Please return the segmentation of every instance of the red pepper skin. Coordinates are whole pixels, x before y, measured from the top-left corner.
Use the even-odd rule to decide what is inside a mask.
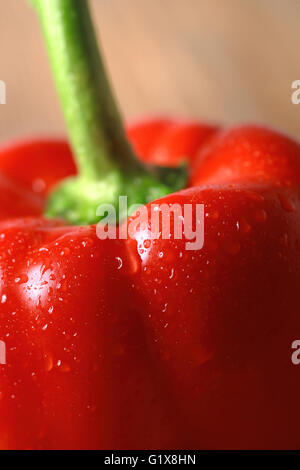
[[[76,173],[76,168],[74,163],[69,145],[64,141],[54,140],[45,140],[38,139],[32,140],[22,141],[0,148],[0,166],[1,172],[11,179],[18,182],[18,186],[24,187],[37,194],[45,197],[49,192],[60,180]]]
[[[0,209],[0,220],[9,217],[16,217],[40,215],[44,207],[44,199],[38,194],[36,194],[17,184],[15,181],[3,174],[0,174],[0,198],[1,202]]]
[[[291,362],[291,344],[298,336],[300,329],[298,288],[300,275],[300,208],[299,177],[300,146],[284,136],[261,128],[243,127],[218,133],[206,142],[195,159],[197,166],[191,177],[192,182],[202,184],[165,197],[160,203],[205,203],[205,242],[202,251],[186,251],[185,240],[158,240],[149,244],[147,230],[136,234],[136,241],[98,240],[94,227],[69,227],[54,221],[46,221],[39,217],[3,219],[0,225],[0,264],[1,272],[0,337],[7,345],[7,364],[0,366],[0,447],[6,449],[100,448],[123,449],[160,448],[299,448],[298,423],[300,412],[298,404],[299,371]],[[15,178],[19,186],[29,187],[37,177],[45,178],[44,171],[29,163],[37,158],[34,151],[27,160],[28,176],[23,177],[18,167],[18,158],[14,150],[0,157],[0,166],[5,174]],[[73,172],[69,151],[57,161],[57,174]],[[49,165],[44,195],[55,180],[55,165]]]

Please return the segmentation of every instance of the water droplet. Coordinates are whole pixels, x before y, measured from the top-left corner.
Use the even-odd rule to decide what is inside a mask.
[[[117,257],[115,258],[118,264],[117,265],[117,269],[119,270],[121,269],[123,265],[123,260],[119,257]]]
[[[36,178],[32,183],[32,190],[37,193],[40,193],[44,191],[46,187],[46,184],[44,180],[40,178]]]
[[[71,371],[71,368],[69,364],[61,361],[59,361],[58,360],[57,365],[59,368],[60,372],[66,373]]]
[[[255,201],[264,201],[264,197],[261,195],[255,192],[251,191],[249,191],[248,193],[247,191],[247,196],[248,194],[249,198]]]
[[[4,293],[1,298],[1,302],[2,304],[6,303],[7,299],[7,297]]]

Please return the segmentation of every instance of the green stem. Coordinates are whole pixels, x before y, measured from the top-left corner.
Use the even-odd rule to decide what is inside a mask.
[[[104,175],[117,165],[127,172],[133,169],[141,171],[141,167],[138,163],[126,138],[120,115],[116,106],[99,52],[95,33],[92,24],[87,0],[34,0],[40,16],[48,48],[54,75],[65,115],[69,136],[74,152],[80,173],[89,178],[93,178]]]

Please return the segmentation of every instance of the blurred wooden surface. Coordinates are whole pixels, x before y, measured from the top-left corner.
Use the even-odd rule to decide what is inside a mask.
[[[256,121],[280,128],[300,138],[300,106],[291,104],[291,82],[300,78],[300,54],[298,50],[300,17],[300,0],[91,0],[97,25],[101,33],[102,43],[114,86],[123,111],[127,118],[157,114],[170,114],[228,123]],[[64,133],[64,125],[52,81],[38,22],[27,0],[0,0],[0,79],[7,83],[7,105],[0,105],[0,140],[4,141],[16,136],[39,135],[60,135]]]

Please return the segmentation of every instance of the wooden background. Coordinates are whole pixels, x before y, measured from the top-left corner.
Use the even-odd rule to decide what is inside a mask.
[[[300,106],[291,104],[291,82],[300,78],[300,0],[92,0],[92,5],[113,83],[124,114],[128,118],[157,114],[171,114],[228,123],[256,121],[277,127],[300,138]],[[44,135],[62,135],[64,131],[63,121],[54,89],[36,16],[26,0],[0,0],[0,79],[7,83],[7,105],[0,105],[0,142],[5,141],[17,136]]]

